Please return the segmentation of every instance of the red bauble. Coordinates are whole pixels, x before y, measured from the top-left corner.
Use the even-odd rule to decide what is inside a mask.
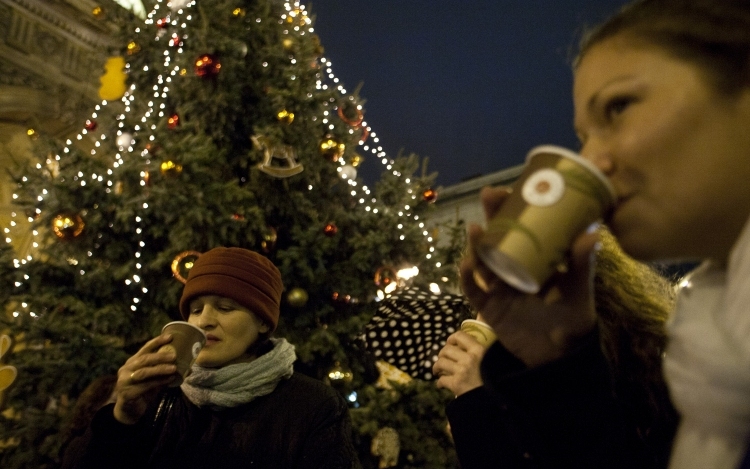
[[[171,115],[168,119],[167,125],[169,129],[174,129],[178,127],[180,120],[179,115],[175,113],[175,114]]]
[[[194,70],[196,75],[205,78],[217,76],[221,68],[221,65],[217,57],[212,54],[204,54],[196,59]]]
[[[432,189],[428,189],[423,192],[423,200],[429,203],[434,203],[436,200],[438,195],[436,191]]]
[[[333,223],[328,223],[324,228],[323,232],[326,236],[331,237],[332,237],[336,234],[338,230],[337,226]]]
[[[94,120],[89,119],[89,120],[86,121],[84,127],[87,131],[93,131],[98,127],[98,123]]]
[[[155,22],[157,28],[162,29],[169,27],[170,21],[168,17],[163,18],[159,19]]]

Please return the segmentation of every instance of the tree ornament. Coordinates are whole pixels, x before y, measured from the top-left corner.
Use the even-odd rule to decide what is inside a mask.
[[[351,104],[343,104],[339,106],[337,112],[340,119],[349,125],[353,127],[358,127],[362,124],[363,120],[363,114],[359,106],[355,106]]]
[[[169,42],[169,46],[172,47],[180,47],[184,45],[183,39],[176,33],[174,33],[171,37]]]
[[[291,124],[294,120],[294,113],[285,109],[280,111],[279,111],[276,116],[278,121],[288,125],[289,124]]]
[[[87,119],[84,125],[84,128],[88,131],[94,131],[98,127],[98,123],[94,120],[92,119]]]
[[[256,149],[264,152],[264,158],[262,162],[257,165],[258,169],[267,174],[279,178],[286,178],[298,174],[304,170],[304,166],[296,161],[297,156],[294,148],[290,146],[272,143],[267,137],[263,136],[257,137],[252,135],[251,140]]]
[[[290,305],[296,308],[303,307],[307,302],[309,298],[308,293],[303,289],[298,287],[294,287],[287,295],[287,300]]]
[[[38,131],[37,133],[36,130],[32,128],[28,128],[26,133],[29,138],[33,140],[37,140],[39,137]]]
[[[17,376],[17,370],[14,366],[2,364],[9,354],[12,343],[11,338],[7,335],[0,335],[0,410],[4,409],[5,397],[4,392],[10,388]]]
[[[359,140],[359,144],[364,144],[364,142],[368,139],[370,131],[370,128],[364,125],[360,127],[362,129],[362,133]]]
[[[349,179],[354,180],[357,176],[357,171],[355,167],[349,164],[337,168],[342,179]]]
[[[95,6],[92,10],[92,14],[96,19],[101,20],[105,18],[105,11],[99,6]]]
[[[330,162],[337,162],[342,155],[344,154],[346,147],[345,143],[330,135],[326,135],[319,145],[319,153]]]
[[[99,97],[104,100],[111,101],[120,100],[127,90],[127,76],[124,71],[125,67],[125,59],[121,56],[108,57],[104,66],[105,70],[105,74],[100,77],[100,87],[98,91]]]
[[[244,17],[246,13],[246,10],[243,8],[238,8],[240,7],[233,9],[232,14],[233,16],[239,18]]]
[[[170,20],[169,17],[165,17],[157,20],[156,20],[155,24],[158,29],[164,29],[168,28],[170,24]]]
[[[326,374],[326,383],[330,385],[337,385],[346,384],[350,383],[353,379],[353,374],[351,370],[347,367],[342,365],[337,361],[334,365]]]
[[[264,252],[269,253],[275,248],[278,236],[275,228],[268,226],[265,231],[262,235],[261,246]]]
[[[131,145],[133,144],[133,136],[132,134],[127,132],[123,132],[123,133],[117,136],[116,141],[117,146],[122,148],[126,148]]]
[[[215,77],[220,71],[221,65],[217,57],[212,54],[203,54],[197,58],[194,64],[194,70],[196,75],[203,78]]]
[[[289,51],[293,51],[292,50],[294,46],[294,41],[290,38],[286,38],[282,40],[282,44],[285,50]]]
[[[201,253],[197,251],[183,251],[173,258],[171,265],[171,270],[175,278],[182,283],[185,284],[190,270],[193,266],[195,261],[200,257]]]
[[[337,226],[332,222],[329,223],[325,225],[323,232],[328,237],[332,237],[336,235],[338,230]]]
[[[350,161],[350,165],[354,167],[355,168],[359,167],[365,160],[361,155],[355,153],[351,158]]]
[[[124,185],[122,181],[118,181],[114,184],[114,188],[113,190],[116,196],[117,195],[122,195],[122,194],[124,190]]]
[[[183,168],[182,165],[171,160],[167,160],[160,164],[160,171],[162,175],[169,177],[175,177],[182,173]]]
[[[434,203],[436,200],[438,195],[436,191],[431,188],[424,190],[423,194],[423,200],[429,203]]]
[[[351,295],[346,294],[342,294],[338,292],[333,292],[332,296],[332,300],[337,303],[343,303],[347,304],[352,303],[358,303],[357,299],[351,297]]]
[[[85,224],[82,218],[79,214],[71,212],[61,212],[52,219],[52,230],[57,237],[63,240],[70,240],[79,236],[85,227]]]
[[[173,130],[177,128],[178,127],[180,122],[180,118],[178,114],[174,113],[168,118],[167,125],[168,128]]]
[[[383,288],[398,280],[396,270],[391,267],[387,266],[382,266],[376,270],[374,278],[374,282],[377,287]]]
[[[127,55],[133,55],[137,53],[141,50],[141,47],[134,41],[130,41],[127,45],[126,47],[126,51]]]
[[[379,457],[378,469],[384,469],[397,466],[400,449],[400,440],[398,432],[389,426],[379,429],[372,441],[371,446],[371,454]]]
[[[58,160],[50,155],[46,162],[46,168],[49,175],[52,179],[57,178],[60,172],[60,165]]]
[[[232,215],[231,218],[236,221],[244,221],[245,219],[244,215],[237,213],[236,213]]]

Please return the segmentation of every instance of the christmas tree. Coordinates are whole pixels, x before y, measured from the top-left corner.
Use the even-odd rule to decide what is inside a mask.
[[[40,138],[34,141],[38,159],[14,172],[16,211],[5,235],[8,244],[31,231],[31,250],[15,256],[6,245],[0,253],[0,298],[8,313],[0,316],[0,334],[7,334],[15,344],[0,360],[19,371],[3,395],[0,423],[0,466],[4,468],[55,467],[70,411],[80,393],[97,377],[113,373],[143,342],[158,334],[165,323],[178,318],[177,301],[192,261],[202,252],[217,246],[240,246],[263,253],[281,269],[285,288],[278,334],[296,345],[298,369],[337,388],[349,400],[364,467],[455,467],[455,458],[442,409],[448,397],[430,382],[414,380],[375,361],[363,345],[362,332],[384,296],[407,283],[423,289],[446,289],[455,283],[455,264],[462,243],[456,236],[439,248],[424,221],[435,197],[434,175],[427,175],[418,156],[388,158],[364,118],[364,100],[338,82],[314,32],[312,15],[299,3],[267,0],[165,0],[146,5],[145,18],[119,12],[112,2],[97,9],[118,25],[123,47],[112,53],[100,92],[102,98],[78,134],[63,142]],[[383,164],[382,178],[370,190],[356,174],[366,157],[368,164]],[[400,270],[420,274],[407,280]]]

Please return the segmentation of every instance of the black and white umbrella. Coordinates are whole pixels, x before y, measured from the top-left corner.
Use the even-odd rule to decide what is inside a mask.
[[[433,380],[432,367],[440,350],[445,344],[448,336],[458,330],[462,321],[472,317],[470,305],[463,296],[450,294],[436,294],[415,289],[407,289],[395,293],[381,301],[375,314],[366,326],[362,337],[367,348],[376,360],[384,360],[416,379]]]

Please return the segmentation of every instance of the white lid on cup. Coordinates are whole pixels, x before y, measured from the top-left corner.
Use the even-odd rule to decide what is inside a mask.
[[[531,149],[528,153],[526,159],[526,163],[530,162],[533,157],[539,154],[545,153],[558,155],[572,160],[589,170],[596,178],[600,180],[611,198],[609,203],[613,204],[616,200],[616,194],[614,188],[606,176],[593,164],[575,152],[566,148],[554,145],[541,145]]]

